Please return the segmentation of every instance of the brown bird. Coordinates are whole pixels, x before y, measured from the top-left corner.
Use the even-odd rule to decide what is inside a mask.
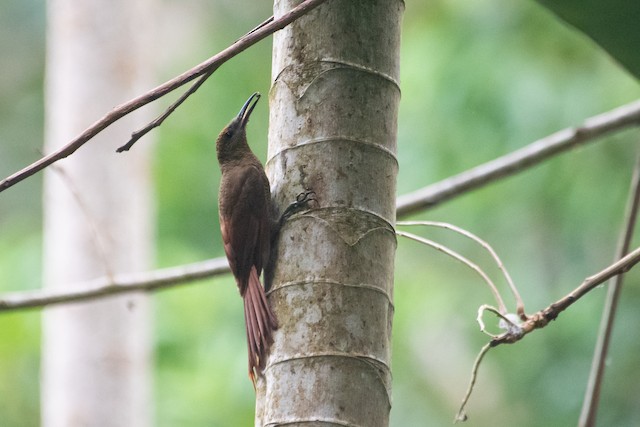
[[[267,301],[264,289],[259,278],[263,269],[269,261],[272,231],[270,186],[263,167],[248,145],[246,134],[246,126],[250,116],[260,97],[260,93],[254,93],[246,102],[238,114],[220,133],[216,143],[217,155],[222,174],[219,192],[219,214],[221,231],[225,252],[231,269],[244,302],[244,306],[249,362],[249,375],[255,386],[256,374],[260,375],[265,368],[266,356],[273,341],[273,332],[277,327],[277,320]]]

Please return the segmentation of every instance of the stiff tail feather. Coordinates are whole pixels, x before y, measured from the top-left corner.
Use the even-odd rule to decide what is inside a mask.
[[[249,361],[249,375],[255,386],[255,376],[261,374],[265,367],[266,357],[270,347],[273,342],[273,332],[277,327],[277,321],[275,316],[268,304],[264,289],[261,284],[255,266],[253,266],[250,273],[246,290],[243,296]]]

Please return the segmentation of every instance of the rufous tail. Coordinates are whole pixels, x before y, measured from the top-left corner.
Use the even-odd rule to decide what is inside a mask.
[[[249,361],[249,375],[255,387],[255,382],[256,374],[261,375],[265,367],[266,357],[273,342],[273,331],[278,328],[276,318],[268,304],[263,286],[261,285],[255,265],[251,269],[246,290],[243,296]]]

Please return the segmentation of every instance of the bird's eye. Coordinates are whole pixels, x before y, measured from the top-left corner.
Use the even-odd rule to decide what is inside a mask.
[[[231,138],[233,135],[233,131],[229,129],[225,131],[225,135],[227,138]]]

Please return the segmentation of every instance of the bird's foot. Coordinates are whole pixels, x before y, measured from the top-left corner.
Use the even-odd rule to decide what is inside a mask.
[[[306,191],[300,193],[296,196],[296,200],[287,207],[281,216],[279,223],[282,224],[290,217],[294,214],[306,208],[310,202],[314,202],[318,205],[318,201],[315,197],[316,193],[313,191]]]

